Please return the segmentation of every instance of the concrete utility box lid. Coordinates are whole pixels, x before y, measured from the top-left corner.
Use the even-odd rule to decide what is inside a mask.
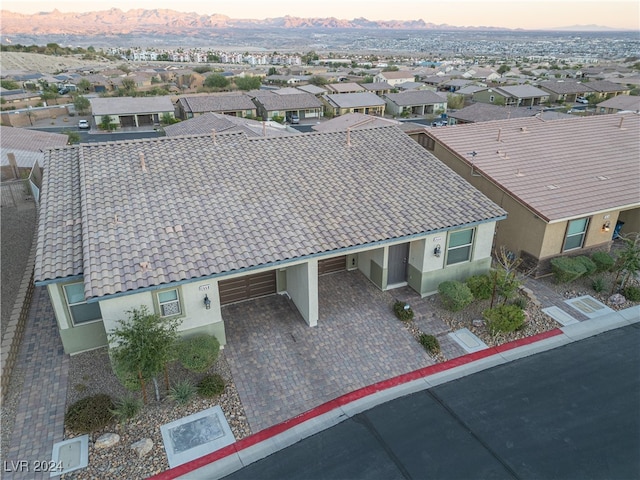
[[[51,472],[50,477],[53,477],[68,473],[72,471],[88,467],[88,435],[85,435],[53,444],[52,461],[56,464],[61,464],[63,469]]]
[[[448,334],[448,336],[454,340],[458,344],[468,353],[472,353],[488,348],[486,344],[483,342],[467,328],[464,328]]]

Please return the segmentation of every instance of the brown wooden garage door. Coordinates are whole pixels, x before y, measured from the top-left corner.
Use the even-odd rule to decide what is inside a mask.
[[[276,270],[267,272],[245,276],[219,282],[219,293],[221,305],[227,304],[276,293]]]
[[[340,256],[318,261],[318,274],[321,275],[343,271],[346,269],[346,256]]]

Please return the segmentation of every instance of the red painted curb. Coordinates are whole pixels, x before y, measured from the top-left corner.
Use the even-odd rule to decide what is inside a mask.
[[[375,393],[460,366],[526,345],[559,335],[564,332],[557,328],[532,336],[517,340],[452,359],[441,363],[426,367],[352,391],[285,421],[244,438],[228,446],[199,458],[160,473],[148,478],[152,480],[170,480],[186,474],[218,460],[222,459],[286,431],[309,420]]]

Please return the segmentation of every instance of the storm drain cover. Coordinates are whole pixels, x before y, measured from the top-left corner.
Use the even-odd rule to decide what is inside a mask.
[[[567,300],[565,302],[573,308],[579,311],[589,318],[593,318],[610,313],[614,313],[614,310],[592,297],[592,296],[587,295]]]
[[[578,320],[573,317],[569,314],[565,312],[557,306],[550,307],[544,308],[541,310],[562,325],[567,326],[578,322]]]
[[[220,449],[235,442],[235,438],[220,406],[216,406],[209,409],[196,413],[161,426],[162,437],[169,464],[171,468],[185,463]]]
[[[52,461],[53,465],[60,467],[51,471],[50,477],[56,476],[87,467],[88,465],[88,435],[85,435],[53,444]]]
[[[448,336],[462,347],[467,353],[471,353],[479,351],[489,347],[483,342],[467,328],[464,328],[448,334]]]

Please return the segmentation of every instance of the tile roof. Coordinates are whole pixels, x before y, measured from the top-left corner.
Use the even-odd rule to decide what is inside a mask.
[[[440,103],[446,103],[447,100],[436,93],[428,90],[413,90],[415,91],[410,91],[398,93],[391,93],[383,95],[385,98],[399,106],[405,106],[426,105]]]
[[[325,252],[503,217],[504,211],[480,193],[395,126],[352,131],[348,145],[346,132],[312,133],[286,137],[250,139],[243,135],[220,135],[215,143],[211,136],[161,138],[132,141],[86,144],[52,152],[45,175],[37,253],[36,280],[41,282],[83,272],[86,298],[97,297],[247,268]],[[81,239],[77,237],[77,221],[82,227]],[[78,264],[80,246],[82,251],[82,270]]]
[[[527,98],[544,97],[548,97],[549,93],[536,87],[529,85],[518,85],[514,86],[507,86],[495,87],[494,90],[502,92],[507,94],[506,96],[517,98]]]
[[[93,116],[102,115],[116,115],[139,114],[165,112],[174,112],[174,108],[173,104],[168,96],[159,96],[157,97],[120,97],[90,98],[92,113]]]
[[[341,83],[336,83],[328,84],[324,87],[331,93],[356,93],[365,91],[364,87],[354,82],[343,82]]]
[[[305,109],[322,108],[322,102],[313,94],[301,92],[296,94],[279,95],[272,92],[261,92],[255,96],[255,101],[260,103],[264,107],[266,111],[273,111],[292,110]]]
[[[385,105],[385,101],[380,97],[373,93],[367,92],[362,92],[360,93],[352,93],[338,94],[324,95],[323,98],[328,102],[340,108],[353,108],[371,106],[381,106]]]
[[[313,126],[312,129],[319,132],[342,131],[346,131],[348,128],[353,129],[378,127],[392,125],[402,125],[399,121],[377,116],[373,116],[360,113],[348,113],[323,122]]]
[[[378,74],[382,76],[387,79],[402,79],[409,78],[413,80],[416,72],[410,71],[397,70],[399,71],[383,71]]]
[[[618,95],[607,100],[601,102],[597,104],[598,107],[613,108],[611,109],[626,110],[633,111],[637,113],[640,111],[640,96]]]
[[[627,90],[631,90],[626,85],[622,85],[606,80],[593,80],[586,83],[586,84],[590,91],[598,92],[602,93],[611,92],[618,92]]]
[[[373,82],[369,83],[364,83],[360,85],[365,89],[365,90],[373,92],[387,90],[391,90],[395,88],[395,87],[391,85],[387,82]]]
[[[524,107],[512,107],[489,104],[480,102],[476,102],[455,112],[449,112],[448,115],[453,118],[466,122],[482,122],[515,118],[532,117],[542,111],[541,107],[532,108]]]
[[[68,136],[63,134],[44,132],[22,128],[4,126],[0,126],[0,142],[1,162],[2,166],[9,165],[7,153],[14,153],[18,167],[32,167],[36,160],[43,160],[43,155],[42,150],[54,147],[66,146],[68,140]]]
[[[181,97],[178,101],[183,105],[186,111],[194,113],[217,112],[245,110],[255,110],[256,107],[251,98],[244,94],[219,94],[221,95],[191,96]]]
[[[243,133],[250,137],[277,136],[283,136],[296,134],[287,131],[285,127],[278,124],[274,126],[274,122],[263,122],[227,115],[209,112],[198,116],[188,120],[164,127],[165,135],[172,137],[186,135],[211,134],[214,129],[216,134],[237,133]]]
[[[613,114],[548,121],[537,118],[526,118],[458,125],[426,132],[470,165],[469,152],[476,152],[473,163],[475,169],[525,204],[539,216],[547,221],[554,221],[632,205],[640,206],[640,116],[636,114]]]
[[[541,88],[557,94],[579,94],[593,91],[587,85],[587,83],[581,83],[583,82],[569,80],[561,81],[551,80],[553,81],[545,81],[538,83]]]

